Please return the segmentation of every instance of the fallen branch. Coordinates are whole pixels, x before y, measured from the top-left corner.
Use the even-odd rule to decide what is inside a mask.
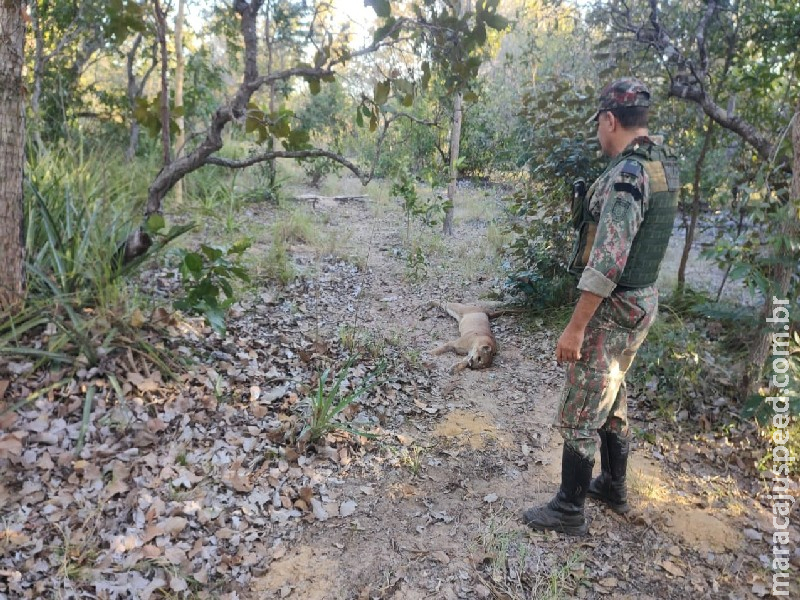
[[[310,201],[314,203],[327,200],[338,202],[349,202],[353,201],[358,202],[365,202],[369,197],[365,195],[355,195],[333,196],[322,196],[306,194],[297,196],[294,198],[299,201]]]

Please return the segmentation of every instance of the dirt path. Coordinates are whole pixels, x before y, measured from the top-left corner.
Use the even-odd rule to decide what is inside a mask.
[[[488,289],[488,280],[466,281],[457,258],[466,254],[476,237],[485,234],[485,222],[462,224],[442,255],[432,259],[426,279],[412,283],[404,275],[404,261],[394,251],[402,246],[402,214],[391,210],[376,218],[364,204],[320,203],[315,210],[325,211],[328,227],[349,230],[351,248],[369,248],[368,272],[357,274],[359,295],[328,317],[329,323],[353,323],[377,337],[391,335],[401,350],[420,355],[419,376],[431,380],[430,392],[413,399],[419,410],[398,427],[396,447],[379,452],[379,459],[354,467],[327,488],[330,501],[355,500],[354,514],[311,524],[269,566],[268,574],[252,582],[248,598],[346,599],[391,598],[399,599],[612,597],[617,598],[746,598],[758,582],[758,557],[748,556],[742,531],[749,523],[738,498],[711,508],[698,501],[696,493],[683,488],[679,477],[664,473],[653,447],[640,442],[634,453],[631,479],[637,509],[627,521],[588,503],[592,535],[579,541],[530,532],[518,522],[521,509],[550,499],[559,481],[561,438],[550,428],[563,375],[551,356],[556,336],[544,323],[532,324],[516,316],[499,317],[492,326],[501,348],[491,370],[449,374],[454,355],[431,357],[426,351],[457,333],[456,321],[427,305],[431,300],[468,301],[480,299]]]
[[[80,369],[64,385],[52,388],[62,375],[20,360],[0,367],[0,600],[24,598],[338,600],[626,598],[630,599],[763,598],[770,588],[771,516],[754,498],[759,483],[742,476],[754,454],[721,436],[680,433],[631,403],[637,436],[629,481],[635,512],[625,520],[589,502],[590,535],[579,540],[532,532],[518,521],[523,508],[549,500],[559,482],[561,440],[551,427],[563,373],[552,357],[558,331],[545,321],[509,314],[492,322],[500,350],[491,369],[450,374],[454,355],[431,356],[428,350],[458,334],[455,320],[429,305],[433,301],[480,301],[497,277],[483,242],[494,235],[484,212],[458,207],[455,236],[443,242],[436,234],[419,237],[429,262],[408,271],[405,220],[395,203],[318,201],[313,207],[331,251],[294,244],[291,258],[306,273],[282,289],[257,278],[252,293],[232,307],[226,336],[217,336],[199,318],[165,314],[178,284],[173,268],[155,263],[143,279],[156,299],[151,316],[133,313],[130,325],[174,357],[191,356],[173,381],[137,354],[117,352],[100,368]],[[363,357],[347,374],[352,386],[383,358],[389,366],[379,386],[346,410],[347,420],[381,433],[377,440],[358,445],[351,437],[331,435],[308,447],[296,439],[304,424],[303,401],[312,395],[320,372],[356,351]],[[287,216],[269,205],[245,206],[242,229],[257,235],[252,252],[256,261],[270,250],[270,226]],[[45,391],[14,409],[9,407],[36,390]],[[793,566],[800,566],[800,554],[793,548]],[[212,227],[198,235],[214,238]]]

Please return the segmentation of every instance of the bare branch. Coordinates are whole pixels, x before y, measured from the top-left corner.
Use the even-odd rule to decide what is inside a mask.
[[[396,33],[402,30],[404,26],[414,23],[407,18],[403,17],[397,20],[382,39],[375,41],[370,45],[349,53],[345,53],[338,58],[334,59],[329,62],[328,67],[331,68],[337,65],[346,63],[347,61],[360,56],[372,53],[379,49],[390,45],[395,42],[387,41]]]
[[[755,149],[761,159],[768,161],[772,151],[773,145],[771,141],[752,125],[736,115],[729,114],[727,110],[718,105],[705,91],[694,86],[683,84],[679,82],[673,82],[670,87],[668,93],[670,97],[682,98],[699,104],[706,115],[724,128],[737,134]]]
[[[210,157],[206,160],[206,164],[214,165],[237,169],[244,168],[264,162],[280,158],[295,159],[317,158],[322,157],[327,158],[343,165],[359,178],[364,186],[369,180],[366,174],[356,165],[344,157],[336,153],[321,149],[306,149],[308,150],[287,151],[277,150],[267,151],[261,154],[252,156],[246,159],[240,160],[234,160],[214,156]]]
[[[299,67],[292,68],[262,76],[252,81],[243,83],[242,88],[246,87],[252,94],[264,85],[274,82],[289,79],[294,77],[321,78],[327,77],[334,74],[333,70],[329,68]]]
[[[697,27],[695,37],[699,58],[699,63],[700,73],[705,77],[708,67],[708,58],[705,40],[705,31],[710,20],[716,12],[717,5],[715,0],[708,0],[707,8]]]
[[[699,64],[681,53],[672,42],[660,19],[659,0],[649,0],[651,11],[649,18],[649,27],[635,27],[629,14],[625,15],[627,29],[637,31],[636,41],[653,48],[661,57],[665,57],[684,71],[675,75],[670,72],[669,96],[684,99],[698,104],[707,116],[724,128],[736,133],[747,143],[753,147],[761,159],[768,161],[773,149],[773,142],[753,125],[718,105],[706,88],[709,75],[707,71],[709,62],[706,41],[706,30],[714,15],[720,10],[716,0],[709,0],[695,31],[695,42],[699,59]],[[723,73],[730,67],[731,54],[736,35],[734,31],[728,39],[727,54]]]
[[[406,113],[399,112],[392,115],[388,120],[389,123],[401,118],[405,118],[415,123],[428,126],[438,128],[442,125],[437,121],[427,121]]]

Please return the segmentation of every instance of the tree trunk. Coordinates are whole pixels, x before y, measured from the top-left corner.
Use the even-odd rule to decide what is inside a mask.
[[[171,161],[170,113],[169,101],[168,66],[168,54],[166,42],[166,17],[161,5],[160,0],[154,0],[154,6],[156,21],[156,26],[161,62],[161,97],[160,101],[161,123],[161,131],[163,164],[168,165]]]
[[[129,141],[129,145],[126,154],[126,161],[131,162],[135,156],[138,145],[140,126],[134,114],[138,92],[134,70],[134,62],[137,51],[143,39],[143,35],[140,32],[136,37],[130,50],[126,55],[127,93],[131,114],[131,119]]]
[[[459,155],[462,119],[463,112],[462,108],[463,100],[463,93],[457,92],[454,99],[453,118],[450,139],[450,144],[448,198],[450,205],[446,211],[443,226],[443,233],[446,235],[453,235],[453,217],[457,184],[458,169],[457,164]]]
[[[773,286],[775,298],[765,298],[765,303],[760,316],[760,325],[755,342],[751,347],[748,359],[740,386],[740,397],[745,398],[757,392],[760,386],[764,368],[771,351],[773,328],[767,327],[766,319],[772,315],[774,300],[786,301],[792,277],[797,266],[790,261],[778,261],[774,269]],[[778,234],[789,240],[797,240],[800,235],[800,167],[800,103],[799,101],[794,115],[791,135],[793,150],[792,178],[787,219],[783,220]]]
[[[449,172],[448,199],[450,206],[446,211],[443,226],[443,233],[446,235],[453,235],[453,218],[457,185],[458,170],[457,165],[459,157],[461,131],[463,115],[463,94],[460,90],[455,93],[453,112],[453,116],[449,148],[450,153],[449,162]],[[459,3],[459,17],[462,17],[471,10],[471,1],[467,0]]]
[[[175,78],[175,108],[178,115],[176,119],[178,130],[176,138],[176,143],[175,156],[178,157],[182,154],[185,143],[185,121],[182,113],[183,103],[184,71],[183,40],[184,10],[185,0],[179,0],[174,32],[175,42],[176,65]],[[181,179],[176,184],[175,189],[176,199],[176,204],[179,205],[183,203],[183,180]]]
[[[698,221],[701,199],[701,192],[700,187],[703,168],[708,151],[710,149],[713,139],[715,124],[709,117],[706,132],[700,154],[695,164],[694,183],[693,199],[692,201],[690,221],[687,227],[683,249],[678,272],[678,291],[683,292],[685,285],[685,272]]]
[[[152,60],[150,66],[142,78],[137,84],[134,68],[135,59],[139,48],[143,40],[143,34],[139,33],[136,37],[132,46],[126,55],[127,92],[127,96],[131,113],[129,144],[126,154],[126,160],[129,162],[133,160],[137,149],[140,131],[140,125],[134,116],[134,112],[136,108],[136,102],[142,95],[148,79],[158,64],[158,56],[156,44],[152,48]]]
[[[132,162],[135,156],[138,145],[140,130],[140,125],[136,119],[132,117],[129,136],[129,145],[125,155],[126,162]]]
[[[25,5],[23,1],[4,0],[0,5],[0,311],[10,310],[21,303],[24,291],[23,169],[25,137],[24,133],[23,88],[22,70],[24,62],[24,48],[25,34],[24,17]]]
[[[271,19],[272,13],[272,7],[271,2],[267,1],[266,8],[265,37],[265,42],[267,53],[267,74],[272,73],[273,69],[273,52],[272,23]],[[277,169],[275,160],[267,161],[268,180],[270,196],[272,195],[275,185]],[[270,115],[274,114],[275,110],[275,82],[269,84],[269,107]],[[271,151],[275,149],[275,138],[270,131],[267,148]]]

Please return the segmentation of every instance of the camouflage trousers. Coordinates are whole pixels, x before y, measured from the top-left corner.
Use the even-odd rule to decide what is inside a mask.
[[[566,378],[555,423],[566,443],[586,458],[594,459],[598,439],[597,431],[602,428],[612,431],[624,438],[628,436],[626,373],[656,317],[658,306],[658,293],[655,286],[636,290],[616,291],[602,302],[587,326],[581,350],[581,360],[567,365]]]

